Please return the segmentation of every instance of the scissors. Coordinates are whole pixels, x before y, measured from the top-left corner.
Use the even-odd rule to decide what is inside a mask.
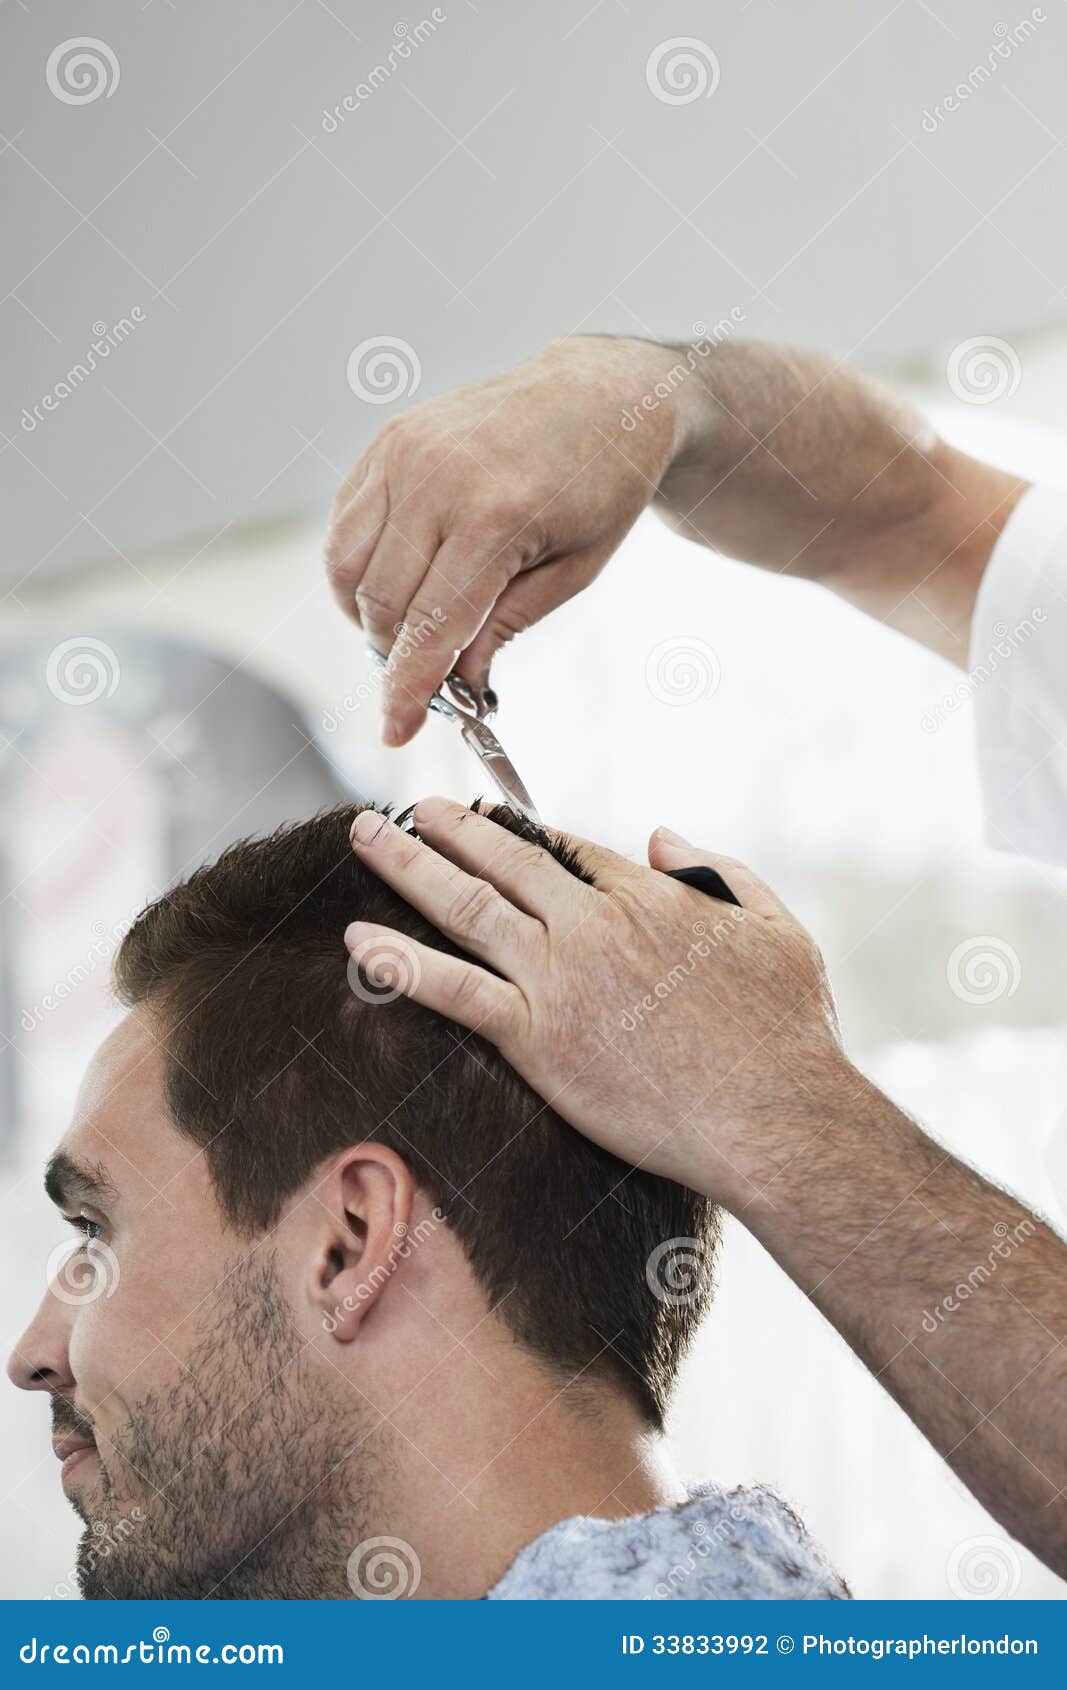
[[[443,687],[430,696],[429,709],[458,724],[462,740],[477,756],[507,804],[520,819],[541,827],[541,819],[529,793],[497,737],[488,724],[496,709],[496,694],[488,690],[482,694],[454,671],[446,677]],[[388,659],[374,647],[367,646],[372,662],[383,668],[388,666]]]
[[[451,696],[438,689],[429,700],[430,709],[459,724],[462,739],[479,759],[508,805],[521,821],[544,826],[529,793],[488,722],[497,708],[497,694],[488,689],[480,693],[455,672],[448,674],[443,684]],[[740,902],[718,871],[703,865],[668,872],[669,877],[675,878],[715,899],[738,906]],[[368,653],[377,667],[386,668],[389,660],[373,647],[367,646]],[[399,826],[405,826],[411,815],[414,805],[394,819]]]

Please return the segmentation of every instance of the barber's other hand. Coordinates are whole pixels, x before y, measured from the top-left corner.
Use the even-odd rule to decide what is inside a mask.
[[[487,686],[492,658],[499,647],[592,582],[656,491],[684,432],[679,401],[664,379],[677,354],[644,342],[590,338],[554,342],[516,370],[421,404],[390,420],[351,470],[336,498],[324,556],[336,598],[381,652],[393,654],[383,682],[383,737],[389,745],[405,744],[422,725],[429,697],[453,667],[476,685]]]
[[[626,1161],[680,1181],[739,1212],[821,1127],[825,1105],[854,1074],[841,1051],[833,999],[818,948],[773,893],[742,864],[695,849],[660,829],[650,840],[648,869],[580,839],[573,842],[598,885],[582,883],[548,853],[456,803],[433,797],[415,807],[422,843],[371,811],[359,817],[352,838],[358,857],[476,961],[448,956],[374,924],[355,921],[344,935],[351,954],[373,973],[376,958],[401,958],[394,983],[409,996],[488,1039],[556,1111],[582,1132]],[[738,910],[670,878],[665,871],[697,864],[717,868],[744,906]]]

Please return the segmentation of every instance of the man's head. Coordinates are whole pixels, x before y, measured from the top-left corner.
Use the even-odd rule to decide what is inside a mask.
[[[93,1060],[71,1128],[49,1172],[50,1195],[90,1236],[60,1275],[11,1365],[19,1383],[50,1391],[60,1449],[74,1449],[63,1482],[88,1523],[80,1575],[88,1595],[343,1595],[345,1559],[355,1531],[382,1532],[398,1463],[428,1474],[458,1460],[478,1390],[452,1390],[453,1365],[527,1396],[532,1416],[560,1401],[580,1419],[619,1406],[647,1429],[659,1427],[678,1363],[707,1298],[710,1274],[685,1298],[655,1293],[645,1272],[650,1255],[671,1240],[702,1240],[710,1266],[716,1225],[707,1201],[672,1183],[627,1167],[565,1126],[488,1045],[407,999],[349,963],[342,933],[356,917],[442,947],[446,942],[352,855],[350,806],[234,847],[146,908],[125,939],[116,962],[116,984],[131,1013]],[[553,846],[574,874],[580,862]]]

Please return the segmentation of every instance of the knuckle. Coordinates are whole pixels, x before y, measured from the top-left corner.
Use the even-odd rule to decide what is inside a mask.
[[[467,937],[483,935],[489,926],[493,909],[498,896],[494,887],[484,880],[474,879],[462,883],[454,894],[449,907],[448,919],[450,930]]]
[[[453,981],[448,995],[447,1010],[450,1017],[465,1024],[468,1020],[485,1020],[490,1008],[483,975],[472,969],[464,969]]]
[[[369,554],[378,537],[380,524],[363,525],[347,521],[334,525],[328,535],[323,550],[323,558],[328,578],[333,586],[347,585],[352,573]]]
[[[336,582],[342,578],[352,562],[353,548],[343,534],[335,529],[328,537],[324,548],[323,559],[328,576],[332,582]]]
[[[415,422],[410,425],[404,441],[405,454],[410,458],[420,480],[435,476],[447,468],[450,473],[462,476],[465,455],[457,452],[456,442],[438,429]]]
[[[358,586],[355,592],[355,601],[363,621],[374,626],[396,623],[399,619],[401,608],[398,602],[390,600],[381,594],[368,592]]]
[[[548,855],[544,848],[530,841],[521,841],[514,849],[513,862],[521,875],[533,875],[541,870]]]
[[[495,490],[489,494],[473,499],[465,512],[464,524],[471,532],[502,547],[515,543],[530,521],[532,511],[537,508],[536,502],[519,491]]]
[[[740,859],[725,855],[715,854],[710,858],[715,867],[725,874],[731,871],[740,871],[748,873],[747,865]]]
[[[336,492],[331,509],[331,522],[335,527],[342,523],[348,513],[366,504],[377,496],[385,484],[385,471],[372,447],[357,461]]]
[[[418,632],[422,646],[443,633],[449,620],[447,609],[441,601],[442,595],[420,592],[411,602],[404,616],[405,625],[410,632]]]
[[[496,605],[487,625],[492,637],[499,646],[506,645],[519,634],[527,631],[537,619],[533,609],[511,605]]]
[[[385,831],[375,848],[390,851],[395,867],[403,872],[417,865],[420,855],[426,849],[420,843],[405,832],[390,829]]]
[[[496,527],[503,529],[512,529],[520,526],[527,520],[532,505],[536,503],[535,495],[522,485],[513,485],[506,487],[495,488],[483,503],[483,513],[486,520]]]

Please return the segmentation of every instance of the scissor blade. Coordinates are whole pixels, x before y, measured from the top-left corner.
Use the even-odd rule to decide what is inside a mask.
[[[439,690],[431,696],[428,708],[459,724],[462,738],[479,759],[509,806],[522,818],[542,827],[541,819],[529,793],[487,722],[469,714],[464,704],[474,708],[495,708],[495,695],[483,688],[480,700],[472,694],[468,683],[455,676],[449,676],[448,683],[459,702],[454,702]],[[388,666],[388,659],[371,645],[366,648],[372,661],[380,667]]]
[[[461,727],[462,738],[478,757],[504,798],[514,810],[537,825],[542,825],[540,816],[528,791],[495,735],[485,722],[465,721]]]

